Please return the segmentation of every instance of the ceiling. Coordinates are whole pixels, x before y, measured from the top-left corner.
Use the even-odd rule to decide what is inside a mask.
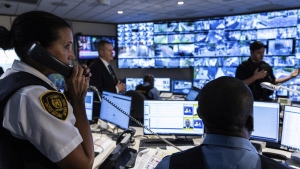
[[[158,21],[167,20],[186,19],[203,18],[215,16],[233,15],[237,14],[254,13],[264,11],[271,11],[283,9],[291,9],[300,8],[300,0],[183,0],[184,4],[180,6],[177,4],[178,0],[0,0],[0,15],[19,15],[22,13],[33,10],[40,10],[47,11],[72,21],[79,21],[103,23],[126,23],[135,22]],[[117,14],[118,10],[123,10],[123,14]]]

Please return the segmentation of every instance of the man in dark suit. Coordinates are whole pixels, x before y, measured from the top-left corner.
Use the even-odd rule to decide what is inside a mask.
[[[106,91],[114,93],[117,93],[125,91],[125,84],[118,80],[110,64],[109,64],[113,59],[113,48],[110,42],[103,40],[102,40],[97,43],[97,49],[99,54],[99,58],[94,61],[90,68],[90,72],[92,73],[92,76],[90,80],[90,85],[96,86],[99,91],[99,92]]]

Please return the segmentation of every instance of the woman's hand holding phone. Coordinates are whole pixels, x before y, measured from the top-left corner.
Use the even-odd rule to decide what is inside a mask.
[[[66,80],[67,94],[71,102],[76,102],[80,101],[79,104],[82,100],[83,104],[85,99],[86,93],[89,87],[89,83],[91,74],[90,73],[88,68],[86,67],[82,68],[84,67],[78,65],[74,65],[73,68],[71,76],[67,79]]]
[[[80,66],[84,69],[83,75],[87,78],[89,78],[93,75],[90,73],[90,69],[87,67],[88,66],[84,64]]]

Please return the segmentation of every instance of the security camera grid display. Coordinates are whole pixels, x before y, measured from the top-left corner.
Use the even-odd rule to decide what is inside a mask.
[[[294,39],[275,39],[273,40],[269,40],[268,43],[268,55],[289,55],[293,54],[294,44]]]
[[[207,18],[190,20],[151,22],[146,23],[118,24],[119,60],[119,68],[183,68],[194,67],[194,72],[193,87],[202,88],[204,84],[213,79],[223,75],[234,76],[235,72],[237,66],[248,59],[250,55],[249,45],[256,40],[262,41],[266,47],[264,60],[276,69],[290,68],[292,69],[300,67],[300,9],[295,9],[291,10],[287,10],[239,15],[214,18]],[[290,81],[297,83],[292,85],[298,85],[298,78],[295,78]]]
[[[118,58],[149,58],[154,57],[154,49],[153,32],[154,28],[152,22],[148,23],[144,23],[122,24],[118,24],[117,26],[118,42],[119,53],[118,54]]]

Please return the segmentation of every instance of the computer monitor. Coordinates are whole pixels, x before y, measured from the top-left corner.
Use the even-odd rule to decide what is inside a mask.
[[[129,125],[129,122],[130,118],[119,110],[120,109],[127,113],[129,115],[130,115],[131,105],[131,98],[132,97],[104,91],[102,93],[102,100],[100,110],[100,119],[107,122],[111,123],[122,129],[128,129]]]
[[[126,78],[125,81],[126,87],[126,91],[133,90],[135,90],[136,86],[140,84],[143,84],[143,78]]]
[[[198,105],[197,101],[181,101],[177,100],[171,101],[144,100],[144,125],[150,129],[154,132],[160,135],[174,135],[178,136],[195,135],[199,136],[203,135],[204,131],[204,125],[202,121],[197,114]],[[147,135],[152,134],[146,129],[144,129],[144,134]],[[186,123],[190,125],[186,127]]]
[[[281,144],[283,147],[287,147],[287,148],[300,150],[300,134],[299,130],[300,128],[299,124],[300,120],[300,107],[286,105],[285,107],[284,105],[284,113],[282,131]]]
[[[192,82],[188,80],[172,80],[172,93],[181,94],[188,94],[190,89],[192,88]]]
[[[275,142],[273,143],[279,142],[279,121],[280,105],[279,103],[271,102],[264,102],[254,101],[253,113],[254,119],[254,130],[251,135],[250,139],[259,140],[269,142]]]
[[[195,101],[197,98],[199,94],[199,92],[193,89],[190,89],[190,90],[185,99],[186,100],[191,101]]]
[[[165,91],[169,92],[170,90],[170,78],[154,78],[155,82],[154,83],[154,87],[157,88],[158,91]]]
[[[93,120],[93,105],[94,101],[93,96],[94,98],[94,93],[92,91],[88,91],[85,98],[85,105],[87,118],[90,122],[91,121]]]
[[[86,115],[89,122],[91,122],[93,119],[93,110],[94,98],[93,100],[94,96],[94,93],[92,91],[88,91],[85,98],[85,105]],[[60,92],[64,93],[64,89],[59,89]]]

